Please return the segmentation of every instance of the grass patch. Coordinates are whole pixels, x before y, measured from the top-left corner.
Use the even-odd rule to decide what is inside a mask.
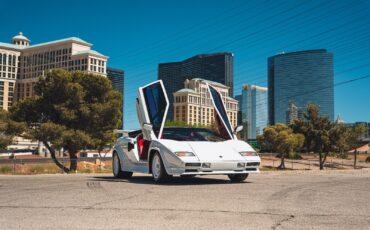
[[[81,169],[77,172],[82,173],[91,173],[94,171],[89,168],[84,168],[86,169]]]
[[[32,166],[30,169],[30,173],[37,174],[46,172],[45,171],[45,167],[38,165],[36,166]]]
[[[10,166],[4,166],[0,167],[0,173],[5,174],[11,173],[13,170],[14,169]]]

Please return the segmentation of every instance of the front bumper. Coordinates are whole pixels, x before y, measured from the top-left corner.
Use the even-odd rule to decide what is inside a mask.
[[[260,162],[256,161],[254,162],[245,162],[243,167],[238,166],[238,162],[211,162],[205,164],[210,164],[210,167],[203,167],[205,162],[201,163],[185,163],[183,167],[172,168],[170,174],[175,175],[213,175],[224,174],[222,175],[229,174],[254,174],[260,172],[259,168]]]

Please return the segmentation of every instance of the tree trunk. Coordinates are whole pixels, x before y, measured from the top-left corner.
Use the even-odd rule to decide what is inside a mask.
[[[319,164],[320,170],[323,170],[324,169],[324,165],[323,156],[321,152],[319,154]]]
[[[280,169],[285,169],[285,158],[284,154],[281,154],[281,164],[277,167]]]
[[[322,163],[323,161],[323,167],[325,164],[326,160],[329,153],[324,153],[324,157]]]
[[[70,158],[70,167],[69,171],[71,172],[75,172],[77,169],[77,165],[78,161],[77,163],[78,158],[77,157],[77,153],[70,152],[69,154]]]
[[[48,143],[43,141],[43,143],[49,151],[51,156],[51,157],[56,165],[66,173],[69,171],[67,167],[66,167],[62,164],[60,163],[56,157],[56,153],[55,149],[51,147]]]
[[[354,155],[354,169],[356,169],[357,159],[357,148],[355,148]]]

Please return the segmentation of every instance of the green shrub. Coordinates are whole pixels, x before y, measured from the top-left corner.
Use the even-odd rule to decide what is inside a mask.
[[[3,166],[0,168],[0,172],[4,174],[12,172],[13,168],[10,166]]]
[[[302,155],[301,157],[300,153],[289,153],[287,158],[290,159],[294,159],[299,160],[297,159],[302,159]]]

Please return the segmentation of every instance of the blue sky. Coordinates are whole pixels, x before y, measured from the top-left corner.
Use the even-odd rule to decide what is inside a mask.
[[[202,53],[225,51],[234,53],[234,68],[235,94],[239,94],[242,84],[255,84],[263,86],[267,85],[266,57],[282,52],[310,49],[325,48],[334,53],[335,83],[370,74],[370,2],[366,1],[280,0],[241,1],[233,0],[202,0],[174,1],[166,0],[146,1],[142,0],[130,1],[59,1],[55,3],[48,1],[34,1],[26,7],[20,7],[20,2],[0,0],[2,11],[0,18],[3,23],[0,32],[0,41],[5,42],[21,30],[34,44],[72,36],[76,36],[94,44],[93,48],[110,57],[108,66],[125,69],[126,83],[125,128],[134,128],[138,126],[136,118],[135,99],[137,87],[157,79],[157,63],[177,61]],[[335,114],[340,114],[345,122],[370,121],[370,77],[363,80],[335,87]]]

